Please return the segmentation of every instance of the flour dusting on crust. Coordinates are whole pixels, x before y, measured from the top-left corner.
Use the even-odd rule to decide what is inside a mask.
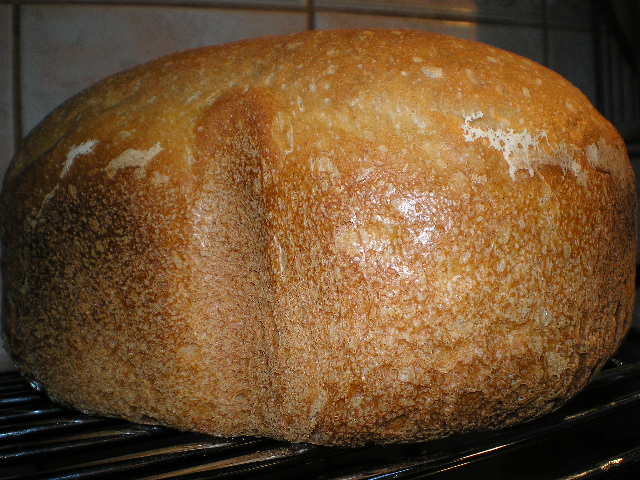
[[[62,178],[67,175],[71,167],[75,161],[77,157],[89,154],[93,152],[94,148],[99,142],[96,140],[89,140],[74,146],[68,151],[64,165],[61,173],[59,178]]]
[[[147,150],[127,149],[117,157],[111,161],[105,170],[111,179],[119,169],[130,167],[140,167],[145,168],[149,161],[150,161],[163,150],[162,146],[158,142],[155,145]]]
[[[464,116],[464,122],[462,126],[465,142],[473,142],[480,139],[487,139],[490,147],[500,152],[509,165],[509,173],[512,180],[516,180],[516,173],[520,170],[526,170],[530,176],[534,176],[534,167],[541,165],[559,165],[565,172],[570,171],[576,178],[580,185],[586,185],[586,174],[574,154],[575,146],[560,144],[554,147],[549,144],[546,131],[540,131],[534,134],[525,129],[518,132],[513,129],[487,128],[473,127],[471,123],[484,117],[484,112],[476,112],[469,115]],[[544,139],[547,143],[549,152],[542,149],[541,143]]]
[[[624,151],[609,144],[601,137],[596,143],[588,145],[585,150],[586,158],[589,164],[594,168],[602,172],[610,174],[619,179],[624,177],[627,170],[627,161]]]
[[[512,129],[501,129],[472,127],[471,123],[484,117],[484,112],[477,112],[464,116],[464,122],[462,126],[465,141],[470,142],[484,138],[488,140],[491,147],[496,150],[502,153],[504,158],[509,165],[509,174],[514,181],[517,170],[525,169],[533,176],[533,166],[530,157],[530,150],[537,148],[542,138],[546,138],[546,132],[542,131],[534,135],[527,131],[517,132]]]

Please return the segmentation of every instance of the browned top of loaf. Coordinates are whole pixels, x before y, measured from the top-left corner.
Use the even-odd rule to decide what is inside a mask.
[[[166,138],[174,153],[179,153],[192,143],[194,126],[203,111],[222,95],[263,88],[279,100],[283,112],[306,122],[343,130],[369,141],[379,140],[380,146],[417,133],[414,144],[431,131],[423,118],[428,111],[454,118],[456,125],[468,117],[470,127],[512,129],[517,134],[529,133],[536,145],[542,140],[550,146],[582,147],[603,140],[621,139],[612,127],[608,129],[611,138],[597,138],[604,120],[579,90],[552,71],[528,59],[479,43],[425,32],[372,30],[368,31],[324,31],[251,40],[174,54],[111,77],[69,100],[31,132],[9,174],[10,179],[62,139],[68,139],[73,131],[80,133],[89,128],[94,137],[96,116],[104,117],[105,110],[116,109],[108,126],[116,131],[106,131],[111,144],[128,146],[126,130],[138,131],[143,117],[148,138]],[[512,172],[530,166],[515,154],[510,160],[508,151],[521,152],[524,144],[504,147],[504,157]],[[600,159],[603,168],[618,171],[624,167],[613,164],[615,157]],[[543,160],[535,157],[529,162],[534,165]],[[512,140],[527,139],[515,135]]]
[[[428,438],[471,427],[491,427],[544,412],[576,392],[615,347],[628,325],[632,305],[635,229],[633,176],[621,137],[578,90],[552,71],[524,58],[478,43],[415,31],[319,31],[200,49],[168,56],[107,79],[63,104],[30,134],[6,177],[2,200],[3,239],[7,248],[8,338],[24,370],[46,382],[52,394],[86,408],[218,433],[256,433],[296,440],[335,442]],[[40,266],[25,266],[28,256],[39,256]]]

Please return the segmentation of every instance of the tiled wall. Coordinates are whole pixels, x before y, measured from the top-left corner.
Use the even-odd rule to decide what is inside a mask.
[[[595,101],[596,95],[596,65],[590,19],[589,2],[573,0],[246,0],[207,1],[196,0],[81,1],[66,3],[47,1],[17,1],[0,3],[0,179],[4,174],[18,141],[52,109],[65,99],[106,75],[173,51],[256,36],[296,32],[311,28],[390,27],[406,27],[445,33],[486,42],[526,56],[548,65],[566,76]],[[6,365],[0,352],[0,371]]]

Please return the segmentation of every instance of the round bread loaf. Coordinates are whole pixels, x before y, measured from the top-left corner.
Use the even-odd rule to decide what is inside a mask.
[[[634,292],[636,201],[633,172],[621,137],[576,88],[555,73],[527,59],[479,43],[415,31],[316,31],[194,50],[165,57],[104,80],[61,105],[29,135],[6,176],[2,200],[5,341],[22,373],[41,382],[54,400],[91,412],[225,436],[253,435],[324,444],[354,444],[430,439],[473,429],[493,429],[535,417],[559,407],[583,387],[618,346],[630,323]]]

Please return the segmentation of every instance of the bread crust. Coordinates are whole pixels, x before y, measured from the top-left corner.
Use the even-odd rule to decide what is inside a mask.
[[[322,444],[350,445],[436,438],[468,430],[497,428],[548,413],[576,394],[613,353],[630,325],[634,294],[636,219],[635,181],[622,138],[577,89],[555,73],[527,59],[479,43],[421,32],[373,30],[369,31],[317,31],[176,53],[106,79],[61,105],[28,136],[7,173],[1,199],[4,290],[4,333],[8,347],[22,373],[41,382],[53,399],[87,411],[225,436],[255,435]]]

